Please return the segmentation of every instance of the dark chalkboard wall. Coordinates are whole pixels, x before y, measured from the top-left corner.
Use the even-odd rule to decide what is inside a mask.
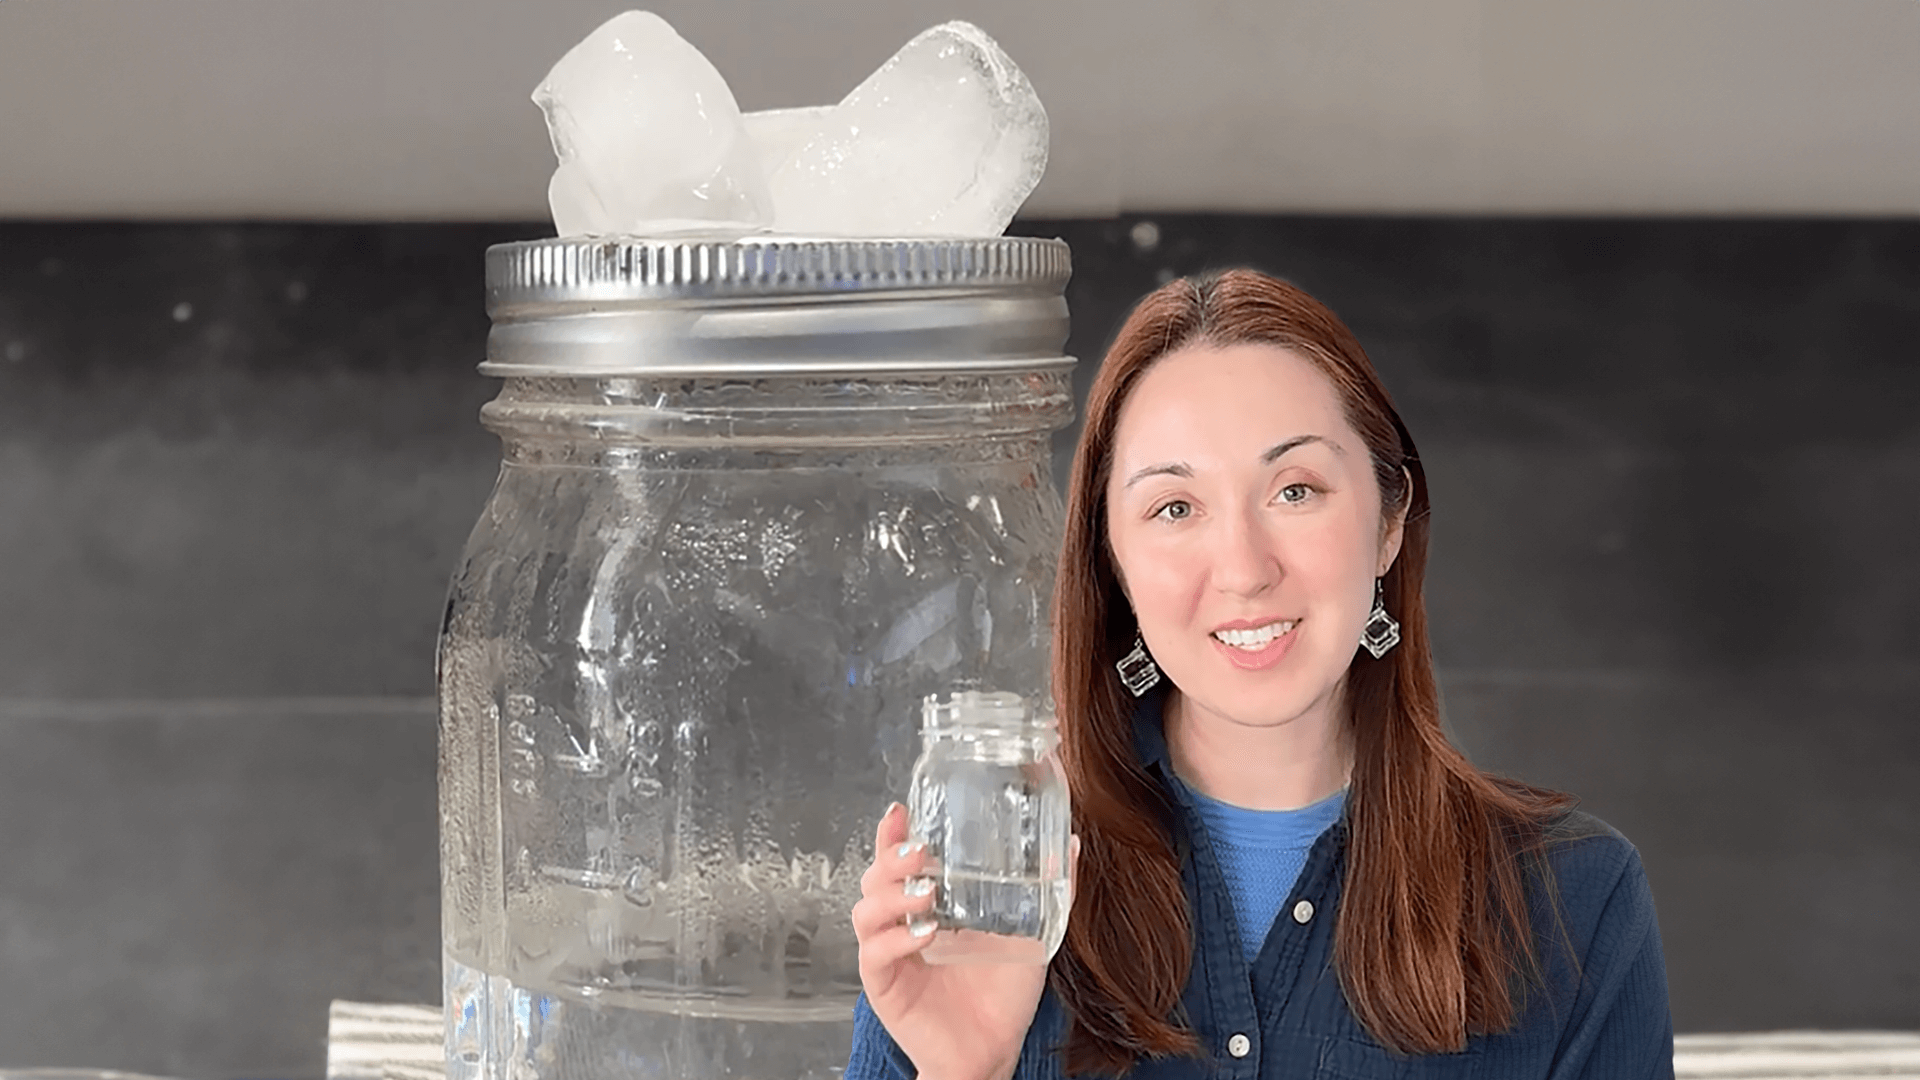
[[[497,387],[473,371],[485,348],[480,259],[486,244],[543,234],[539,226],[0,224],[0,912],[0,1066],[86,1065],[202,1077],[319,1077],[329,998],[427,1002],[439,997],[431,649],[446,582],[499,460],[476,412]],[[1920,1026],[1920,542],[1920,223],[1910,221],[1612,220],[1177,216],[1019,224],[1072,244],[1077,272],[1069,291],[1082,386],[1129,303],[1166,276],[1239,263],[1289,276],[1345,316],[1379,365],[1427,459],[1436,509],[1429,597],[1449,723],[1481,764],[1573,792],[1640,845],[1659,903],[1678,1030]]]

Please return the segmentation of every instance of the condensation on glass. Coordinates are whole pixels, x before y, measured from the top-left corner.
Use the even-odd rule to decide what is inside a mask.
[[[1048,435],[1070,419],[1070,360],[1065,358],[1067,250],[1058,240],[1011,239],[891,242],[549,240],[496,246],[488,251],[489,373],[506,381],[481,418],[503,441],[503,467],[454,577],[440,645],[440,785],[447,1060],[451,1080],[837,1076],[846,1059],[859,973],[849,917],[883,808],[908,790],[924,697],[974,690],[1047,701],[1048,614],[1062,509],[1049,475]]]
[[[909,918],[910,927],[933,936],[920,955],[932,964],[1011,963],[1046,964],[1064,939],[1069,903],[1070,804],[1067,781],[1058,755],[1059,739],[1050,701],[1037,701],[1002,692],[964,691],[927,698],[923,709],[921,754],[914,767],[908,804],[912,836],[926,845],[926,876],[933,888],[934,906],[926,915]]]

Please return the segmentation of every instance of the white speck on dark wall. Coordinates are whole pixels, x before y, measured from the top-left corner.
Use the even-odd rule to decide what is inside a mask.
[[[176,304],[172,310],[172,317],[174,321],[182,323],[189,321],[193,315],[193,305],[189,302],[183,301]]]

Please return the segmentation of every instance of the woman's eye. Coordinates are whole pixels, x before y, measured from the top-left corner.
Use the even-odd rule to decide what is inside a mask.
[[[1182,520],[1190,516],[1192,512],[1192,508],[1190,504],[1182,500],[1175,500],[1164,505],[1157,511],[1155,516],[1168,520]]]
[[[1297,505],[1306,501],[1312,497],[1314,490],[1310,485],[1303,483],[1294,483],[1281,488],[1279,494],[1279,501],[1292,505]]]

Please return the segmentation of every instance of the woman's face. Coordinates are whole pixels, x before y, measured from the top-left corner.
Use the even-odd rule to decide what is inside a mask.
[[[1280,346],[1191,346],[1166,355],[1143,376],[1120,411],[1107,494],[1107,521],[1113,557],[1150,652],[1186,701],[1184,708],[1241,725],[1272,727],[1310,715],[1329,721],[1372,605],[1374,584],[1399,552],[1400,527],[1382,530],[1380,495],[1366,446],[1347,421],[1332,383],[1308,361]]]

